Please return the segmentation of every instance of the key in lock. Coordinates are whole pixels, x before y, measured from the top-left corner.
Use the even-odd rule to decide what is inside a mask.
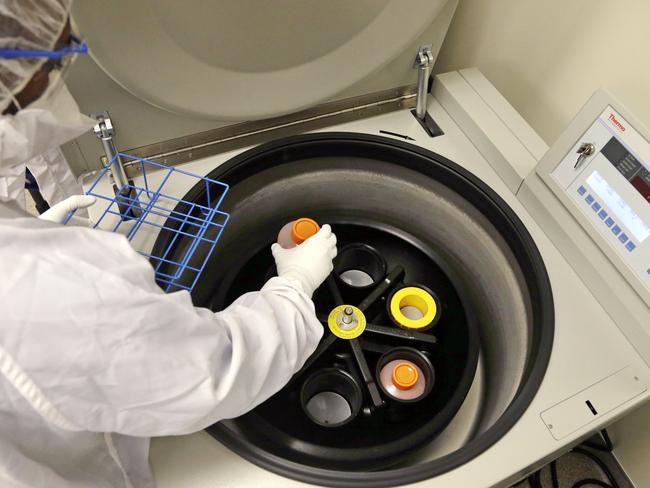
[[[573,168],[576,169],[584,162],[586,158],[594,153],[596,149],[595,145],[592,143],[582,143],[577,150],[578,158]]]

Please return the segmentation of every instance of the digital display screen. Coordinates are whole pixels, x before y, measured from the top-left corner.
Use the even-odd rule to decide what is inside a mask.
[[[639,242],[643,242],[650,234],[650,228],[602,176],[598,171],[593,171],[586,181],[593,190],[635,237]]]
[[[638,175],[633,178],[630,182],[645,199],[648,202],[650,202],[650,173],[646,169],[646,174],[642,176],[643,175]]]
[[[650,171],[633,155],[624,147],[618,139],[613,136],[603,148],[601,152],[610,162],[632,185],[643,197],[650,204]]]

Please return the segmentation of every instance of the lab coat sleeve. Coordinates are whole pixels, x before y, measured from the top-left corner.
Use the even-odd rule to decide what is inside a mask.
[[[49,401],[69,421],[79,429],[139,436],[173,435],[194,432],[222,419],[239,416],[262,402],[283,387],[314,350],[324,330],[315,315],[312,301],[283,278],[272,278],[260,291],[245,294],[219,314],[193,306],[188,292],[165,294],[155,285],[150,264],[135,252],[123,237],[89,229],[69,228],[39,222],[39,229],[15,228],[1,253],[4,260],[13,256],[7,278],[0,285],[0,290],[9,300],[9,327],[1,333],[5,348]],[[38,253],[38,259],[28,258],[30,251]]]

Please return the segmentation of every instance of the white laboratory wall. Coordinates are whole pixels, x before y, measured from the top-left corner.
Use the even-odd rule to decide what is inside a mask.
[[[461,0],[435,67],[437,73],[473,66],[477,66],[507,99],[549,144],[554,141],[581,106],[598,87],[606,87],[633,112],[646,126],[650,125],[650,0]]]

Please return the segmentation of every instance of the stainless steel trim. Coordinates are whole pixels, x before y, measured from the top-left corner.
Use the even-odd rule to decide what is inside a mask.
[[[131,155],[149,159],[168,166],[176,165],[235,149],[255,145],[271,139],[306,132],[330,125],[377,115],[406,108],[414,108],[416,100],[416,85],[406,86],[324,104],[298,112],[270,119],[241,123],[124,151]],[[122,162],[129,177],[137,175],[140,168],[133,159],[122,158]],[[106,160],[102,156],[102,163],[107,164]]]

